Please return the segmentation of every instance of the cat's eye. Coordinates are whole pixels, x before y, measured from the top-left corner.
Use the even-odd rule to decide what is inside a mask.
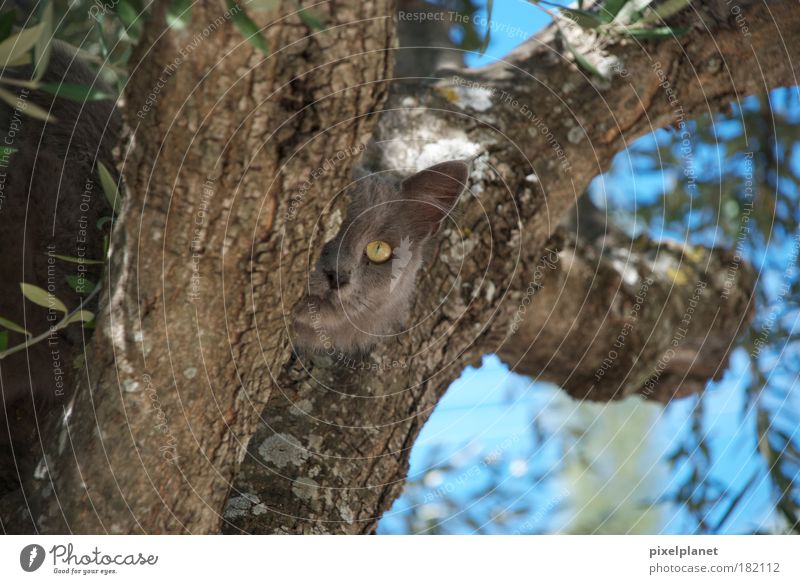
[[[392,255],[392,247],[387,242],[376,240],[367,244],[365,252],[369,260],[375,263],[383,263],[390,259]]]

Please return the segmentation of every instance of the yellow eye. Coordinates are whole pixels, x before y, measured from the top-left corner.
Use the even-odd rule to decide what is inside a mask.
[[[392,255],[392,247],[387,242],[376,240],[367,244],[366,249],[366,254],[369,260],[375,263],[383,263],[390,259]]]

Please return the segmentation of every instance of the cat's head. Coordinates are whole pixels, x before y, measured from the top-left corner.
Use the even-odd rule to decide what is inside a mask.
[[[307,294],[293,312],[293,344],[298,351],[350,354],[367,351],[386,336],[395,334],[404,325],[411,307],[418,275],[432,238],[442,230],[468,179],[469,166],[463,161],[448,161],[423,170],[394,185],[373,175],[357,181],[351,190],[347,215],[337,236],[325,245],[314,270],[309,276]]]

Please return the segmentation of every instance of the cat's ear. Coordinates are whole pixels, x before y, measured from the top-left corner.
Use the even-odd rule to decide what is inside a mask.
[[[431,235],[441,230],[447,217],[454,207],[459,197],[466,188],[470,170],[469,165],[465,162],[456,160],[439,163],[421,171],[405,179],[400,186],[401,194],[406,198],[421,202],[413,206],[414,220]]]

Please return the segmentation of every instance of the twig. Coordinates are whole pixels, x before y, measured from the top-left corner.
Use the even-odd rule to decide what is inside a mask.
[[[93,291],[85,298],[81,302],[77,308],[67,314],[57,323],[44,332],[34,337],[29,338],[24,342],[0,352],[0,360],[25,349],[48,338],[52,334],[64,328],[70,324],[70,318],[81,311],[85,305],[89,302],[97,295],[101,288],[101,284],[99,282]]]

